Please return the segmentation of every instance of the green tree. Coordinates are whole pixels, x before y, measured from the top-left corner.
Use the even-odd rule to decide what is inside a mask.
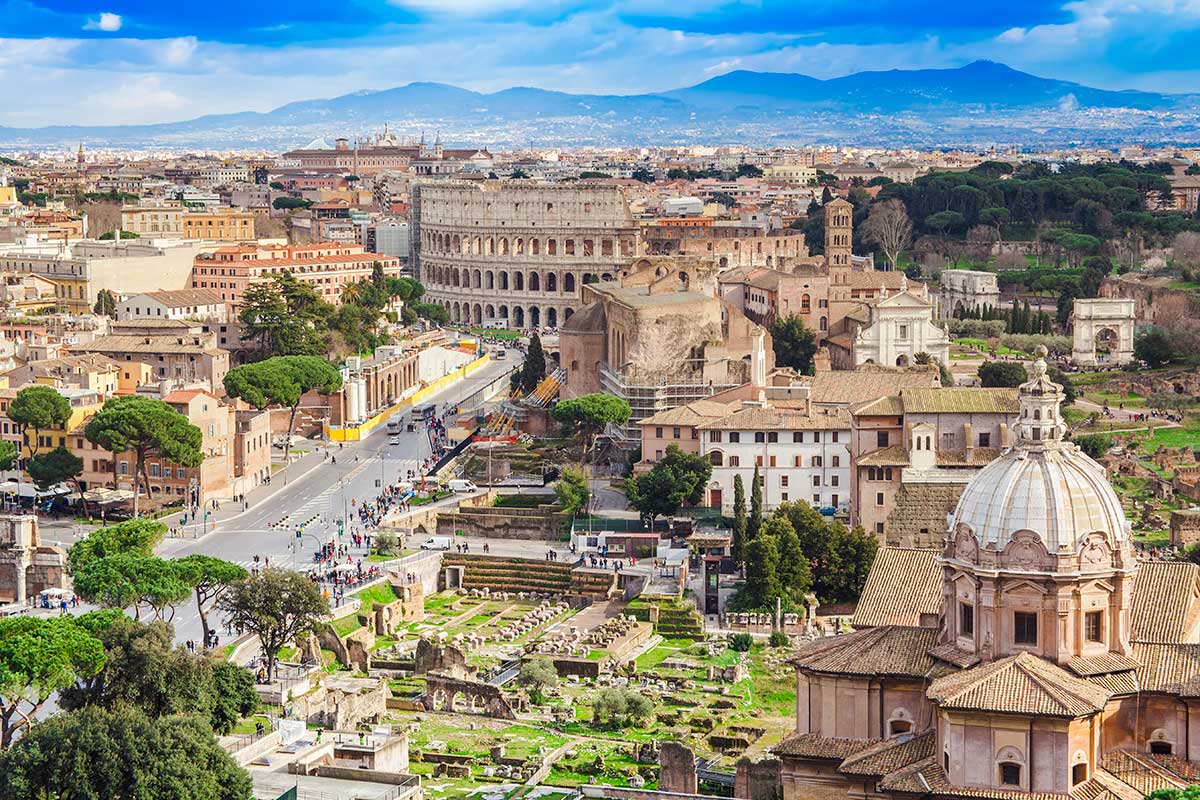
[[[147,463],[150,458],[162,458],[181,467],[197,468],[205,457],[201,449],[202,434],[199,428],[165,402],[140,395],[126,395],[108,399],[101,410],[86,424],[85,435],[88,440],[115,455],[131,451],[135,454],[135,467],[134,516],[138,514],[137,475],[142,477],[147,498],[151,495]]]
[[[535,658],[524,662],[518,672],[517,684],[529,690],[531,700],[536,706],[545,703],[545,690],[557,686],[558,676],[554,666],[549,659],[541,658]]]
[[[791,314],[773,322],[770,328],[775,356],[776,366],[791,368],[802,374],[809,374],[812,369],[813,357],[817,349],[814,332],[806,327],[801,317]]]
[[[734,494],[731,545],[731,554],[735,563],[740,567],[744,564],[744,553],[747,540],[747,517],[746,500],[744,483],[740,474],[735,474],[733,482],[733,490]]]
[[[996,388],[1014,388],[1029,380],[1025,368],[1020,362],[987,361],[980,365],[978,372],[981,386]]]
[[[764,532],[751,539],[746,547],[745,581],[743,590],[746,594],[745,607],[753,609],[768,609],[773,607],[776,597],[782,596],[779,574],[780,556],[775,538]]]
[[[9,800],[69,800],[91,798],[187,798],[191,800],[249,800],[253,795],[249,776],[217,742],[206,720],[193,716],[172,716],[154,720],[137,708],[123,707],[114,709],[88,708],[55,716],[33,727],[18,743],[0,755],[0,795]]]
[[[623,399],[603,393],[591,393],[580,397],[558,402],[551,411],[550,416],[562,426],[566,435],[578,435],[583,445],[584,462],[594,446],[596,439],[608,424],[623,425],[629,420],[631,413],[630,405]]]
[[[83,539],[79,540],[68,549],[68,567],[72,573],[76,573],[91,561],[108,556],[120,554],[130,554],[151,557],[155,548],[162,540],[167,530],[167,526],[160,522],[146,519],[134,519],[94,530]]]
[[[261,649],[267,660],[267,680],[273,680],[279,650],[302,633],[312,630],[322,617],[329,613],[329,606],[316,584],[300,573],[274,568],[267,568],[230,588],[218,602],[218,607],[227,614],[230,624],[254,634],[259,640]]]
[[[185,581],[176,563],[160,558],[129,553],[121,553],[88,561],[74,576],[74,588],[81,598],[106,608],[122,609],[133,606],[135,619],[139,619],[143,605],[153,611],[156,619],[168,620],[173,617],[176,605],[191,596],[191,588]]]
[[[252,284],[243,296],[239,313],[243,341],[254,341],[259,352],[268,356],[305,355],[315,356],[324,354],[328,347],[329,319],[334,309],[316,294],[315,289],[307,283],[299,281],[289,272],[283,272],[273,277],[272,281]]]
[[[18,454],[17,447],[11,441],[5,440],[0,440],[0,470],[8,470],[12,469],[16,466],[18,459]]]
[[[835,602],[857,602],[879,547],[876,535],[866,533],[860,525],[848,530],[841,522],[834,522],[828,526],[830,530],[829,551],[831,557],[826,568],[820,576],[824,585],[818,595],[825,600]]]
[[[117,315],[117,305],[116,298],[110,290],[106,289],[101,289],[98,293],[96,302],[93,307],[93,313],[105,316],[115,319]]]
[[[589,500],[590,492],[587,479],[582,469],[572,466],[564,466],[560,472],[560,477],[554,488],[557,500],[564,513],[573,518],[586,508]]]
[[[763,527],[763,490],[761,478],[757,464],[754,470],[750,492],[750,512],[747,524],[747,536],[749,540],[756,539]]]
[[[648,169],[644,167],[640,167],[633,170],[631,174],[632,179],[643,183],[650,184],[655,182],[654,174]]]
[[[180,578],[193,590],[196,599],[197,611],[202,625],[203,641],[208,643],[211,632],[208,620],[208,612],[232,584],[246,579],[247,571],[238,564],[204,554],[191,554],[175,561]]]
[[[227,373],[223,382],[229,397],[239,398],[260,409],[275,405],[289,408],[289,420],[284,451],[289,454],[295,419],[304,394],[313,390],[326,395],[339,391],[342,385],[341,372],[322,358],[314,356],[279,356],[235,367]]]
[[[690,505],[699,505],[703,500],[705,488],[712,475],[712,463],[702,455],[686,453],[675,444],[670,444],[664,457],[654,468],[669,471],[677,482],[683,486],[685,502]]]
[[[38,453],[40,449],[42,430],[63,426],[71,419],[72,409],[69,400],[50,386],[34,385],[19,390],[9,406],[7,413],[8,418],[19,427],[28,456],[32,457]],[[33,438],[28,434],[33,431]]]
[[[104,666],[104,652],[101,642],[67,616],[46,619],[26,616],[0,619],[0,748],[8,748],[18,731],[31,725],[46,703],[55,693],[95,674]],[[0,797],[10,797],[0,788]],[[0,775],[1,788],[5,777]]]
[[[534,390],[546,375],[547,371],[546,359],[540,338],[536,332],[531,337],[528,352],[521,367],[514,375],[516,387],[526,394]]]
[[[1098,434],[1072,437],[1072,440],[1085,454],[1094,459],[1098,459],[1104,456],[1111,447],[1112,442],[1111,437]]]
[[[802,549],[800,539],[786,516],[775,516],[766,525],[766,532],[774,537],[779,555],[778,577],[780,587],[785,603],[793,608],[802,607],[805,595],[812,589],[813,577],[810,564]]]
[[[60,445],[53,450],[33,456],[27,464],[27,471],[40,491],[46,491],[59,484],[69,481],[74,484],[79,494],[81,504],[85,512],[87,508],[82,483],[78,480],[83,471],[83,459],[74,455],[70,450]]]
[[[736,177],[740,178],[743,177],[760,178],[764,175],[762,169],[755,165],[747,163],[742,163],[737,166]]]
[[[628,503],[639,512],[643,520],[652,525],[659,516],[669,517],[674,515],[685,501],[688,487],[676,477],[672,470],[660,469],[658,465],[654,468],[626,482]]]
[[[306,209],[312,205],[312,201],[298,198],[288,197],[276,197],[273,201],[272,205],[275,210],[287,210]]]
[[[1134,356],[1152,369],[1165,366],[1175,359],[1177,355],[1167,333],[1159,328],[1152,327],[1138,333],[1134,342]]]

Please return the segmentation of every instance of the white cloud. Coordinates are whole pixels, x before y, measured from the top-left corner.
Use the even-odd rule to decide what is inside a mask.
[[[108,32],[118,32],[122,27],[123,23],[123,19],[121,15],[109,12],[101,12],[98,18],[88,20],[84,27],[85,30],[96,30]]]
[[[89,104],[94,108],[102,108],[115,109],[127,112],[144,110],[167,111],[184,108],[188,104],[186,99],[165,86],[161,77],[154,75],[148,75],[143,77],[126,80],[111,89],[93,97]]]

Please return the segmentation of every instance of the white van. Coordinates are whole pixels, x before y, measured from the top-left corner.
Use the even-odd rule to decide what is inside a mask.
[[[445,551],[451,549],[452,542],[450,537],[440,536],[435,536],[427,539],[420,545],[420,550],[440,550]]]
[[[451,492],[458,493],[468,493],[478,491],[478,487],[474,483],[469,480],[463,479],[454,479],[449,481],[448,487]]]

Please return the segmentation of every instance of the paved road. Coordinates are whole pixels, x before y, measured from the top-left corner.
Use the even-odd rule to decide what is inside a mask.
[[[353,503],[373,501],[387,483],[402,480],[409,470],[418,470],[420,462],[431,454],[430,440],[425,429],[401,433],[399,445],[390,445],[385,425],[379,425],[364,441],[330,445],[329,455],[338,459],[334,465],[320,448],[273,476],[272,485],[260,487],[247,496],[247,509],[228,501],[210,516],[207,526],[202,521],[186,526],[184,538],[167,538],[158,550],[163,557],[175,558],[195,553],[217,556],[249,568],[257,554],[263,564],[302,568],[312,562],[312,556],[319,545],[337,538],[337,520],[345,513],[353,528],[361,530]],[[492,362],[459,383],[433,395],[427,402],[437,402],[440,414],[444,406],[459,403],[519,364],[519,354],[511,350],[508,360]],[[198,613],[193,602],[179,605],[173,620],[178,640],[201,639]],[[68,546],[82,534],[82,525],[47,522],[42,527],[45,540]],[[305,533],[297,550],[296,527],[305,522]],[[350,552],[356,559],[367,552],[353,547]],[[164,520],[174,526],[180,518],[174,515]]]

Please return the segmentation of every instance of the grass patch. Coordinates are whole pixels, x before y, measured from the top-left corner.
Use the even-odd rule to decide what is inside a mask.
[[[344,637],[358,629],[364,627],[364,625],[360,617],[356,613],[330,621],[330,625],[340,637]]]
[[[356,593],[351,596],[360,600],[363,607],[369,609],[372,603],[378,603],[385,604],[393,602],[399,598],[391,584],[385,581],[365,588]]]
[[[1191,420],[1180,427],[1163,428],[1155,430],[1151,436],[1139,444],[1139,452],[1146,455],[1153,454],[1161,445],[1170,448],[1187,446],[1194,448],[1200,447],[1200,421]]]
[[[497,497],[493,503],[493,507],[510,508],[536,508],[541,505],[555,503],[555,495],[535,494],[523,494],[521,495],[502,495]]]

